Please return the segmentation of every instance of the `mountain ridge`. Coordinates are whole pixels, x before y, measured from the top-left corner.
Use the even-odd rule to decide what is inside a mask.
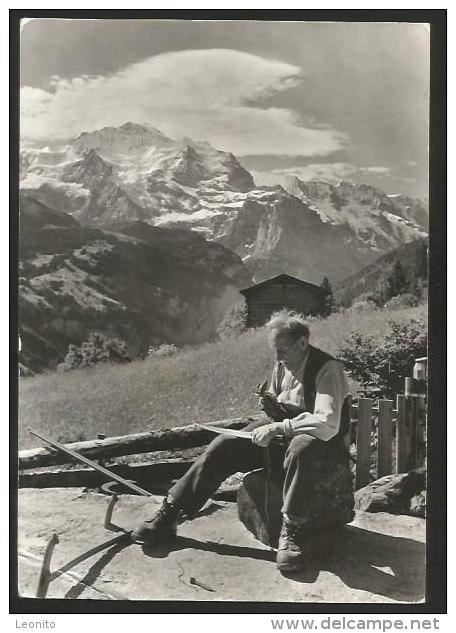
[[[148,347],[168,342],[179,346],[204,342],[216,338],[217,328],[228,308],[238,301],[238,289],[253,283],[239,257],[221,245],[208,241],[197,233],[178,228],[155,227],[141,222],[120,222],[108,229],[80,225],[74,218],[62,212],[48,208],[29,194],[21,194],[19,293],[19,318],[22,347],[20,360],[25,373],[55,368],[63,359],[70,343],[81,344],[94,331],[125,340],[132,357],[145,354]]]
[[[410,286],[421,284],[427,285],[428,272],[426,267],[428,243],[426,239],[419,239],[407,243],[384,255],[355,274],[334,286],[334,297],[340,305],[347,306],[360,297],[380,297],[384,292],[385,281],[392,272],[395,265],[399,262],[403,269],[406,283]]]
[[[291,191],[280,185],[256,186],[252,176],[232,153],[219,151],[206,142],[186,138],[174,142],[158,130],[128,122],[119,128],[109,128],[83,133],[58,152],[33,150],[29,155],[23,154],[22,188],[36,196],[45,204],[67,211],[83,224],[102,227],[118,220],[143,221],[155,226],[174,226],[192,230],[231,249],[241,257],[256,281],[285,272],[319,284],[324,276],[340,280],[353,274],[387,252],[427,234],[427,210],[424,204],[403,196],[393,197],[370,185],[342,181],[335,185],[319,181],[303,182],[296,178]]]

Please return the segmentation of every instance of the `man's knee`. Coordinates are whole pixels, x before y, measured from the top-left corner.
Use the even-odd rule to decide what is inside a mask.
[[[290,462],[302,459],[308,457],[319,441],[313,438],[309,439],[309,437],[304,435],[298,435],[293,438],[290,443],[287,450],[285,458],[285,466],[287,466]]]
[[[239,446],[239,442],[238,438],[219,435],[209,444],[203,454],[206,459],[218,459],[222,456],[224,457],[230,454],[234,451],[237,451]]]

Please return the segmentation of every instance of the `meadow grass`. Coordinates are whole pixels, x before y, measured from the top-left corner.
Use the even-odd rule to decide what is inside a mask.
[[[247,332],[239,336],[179,351],[174,356],[135,361],[120,365],[103,364],[90,369],[76,370],[66,373],[49,373],[21,379],[19,387],[19,448],[26,448],[42,444],[27,432],[27,428],[31,427],[63,442],[95,438],[98,432],[113,436],[155,429],[247,415],[256,411],[257,398],[254,393],[255,386],[262,380],[269,378],[274,359],[266,340],[264,328]],[[355,331],[380,340],[388,329],[388,321],[404,322],[412,318],[426,320],[427,307],[423,306],[393,310],[347,310],[311,323],[311,343],[335,355],[350,333]]]

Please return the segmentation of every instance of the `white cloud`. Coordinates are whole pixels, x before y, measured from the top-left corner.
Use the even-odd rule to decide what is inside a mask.
[[[324,155],[340,149],[346,137],[341,133],[332,129],[306,127],[293,111],[284,108],[260,107],[261,99],[296,86],[305,79],[299,67],[233,50],[213,49],[175,52],[151,57],[130,65],[109,76],[82,76],[70,80],[56,76],[51,77],[48,91],[24,86],[21,92],[21,134],[33,138],[69,138],[82,132],[110,125],[117,126],[129,121],[146,122],[174,138],[186,136],[205,139],[221,149],[232,151],[236,154]]]
[[[281,169],[277,169],[267,172],[251,171],[256,183],[268,185],[279,184],[286,185],[292,177],[296,177],[303,181],[322,181],[335,183],[341,180],[351,179],[357,181],[362,182],[366,175],[373,175],[378,177],[382,177],[390,175],[392,169],[382,166],[372,166],[364,167],[342,162],[334,163],[315,163],[302,166]]]
[[[369,167],[360,167],[358,170],[367,174],[375,174],[378,176],[386,176],[390,174],[392,170],[388,167],[384,167],[380,165],[378,167],[374,165],[375,166]]]
[[[287,182],[290,178],[295,177],[305,181],[319,180],[329,182],[337,182],[338,180],[350,178],[359,171],[356,166],[346,163],[338,162],[340,163],[315,163],[297,167],[271,170],[271,172],[258,172],[252,171],[253,177],[258,184],[282,184]]]
[[[414,184],[418,182],[418,179],[413,177],[401,176],[403,177],[393,177],[394,182],[395,181],[404,182],[410,184]]]

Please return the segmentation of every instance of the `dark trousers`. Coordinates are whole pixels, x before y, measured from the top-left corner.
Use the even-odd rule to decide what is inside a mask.
[[[343,449],[343,438],[337,436],[326,442],[316,439],[309,444],[299,435],[282,445],[274,441],[268,448],[259,447],[247,439],[219,435],[197,459],[184,476],[170,489],[169,494],[189,516],[199,510],[225,479],[236,472],[246,472],[264,467],[276,480],[279,476],[283,482],[283,500],[282,513],[304,521],[308,518],[311,496],[314,488],[312,462],[313,457],[322,456],[326,451]]]

